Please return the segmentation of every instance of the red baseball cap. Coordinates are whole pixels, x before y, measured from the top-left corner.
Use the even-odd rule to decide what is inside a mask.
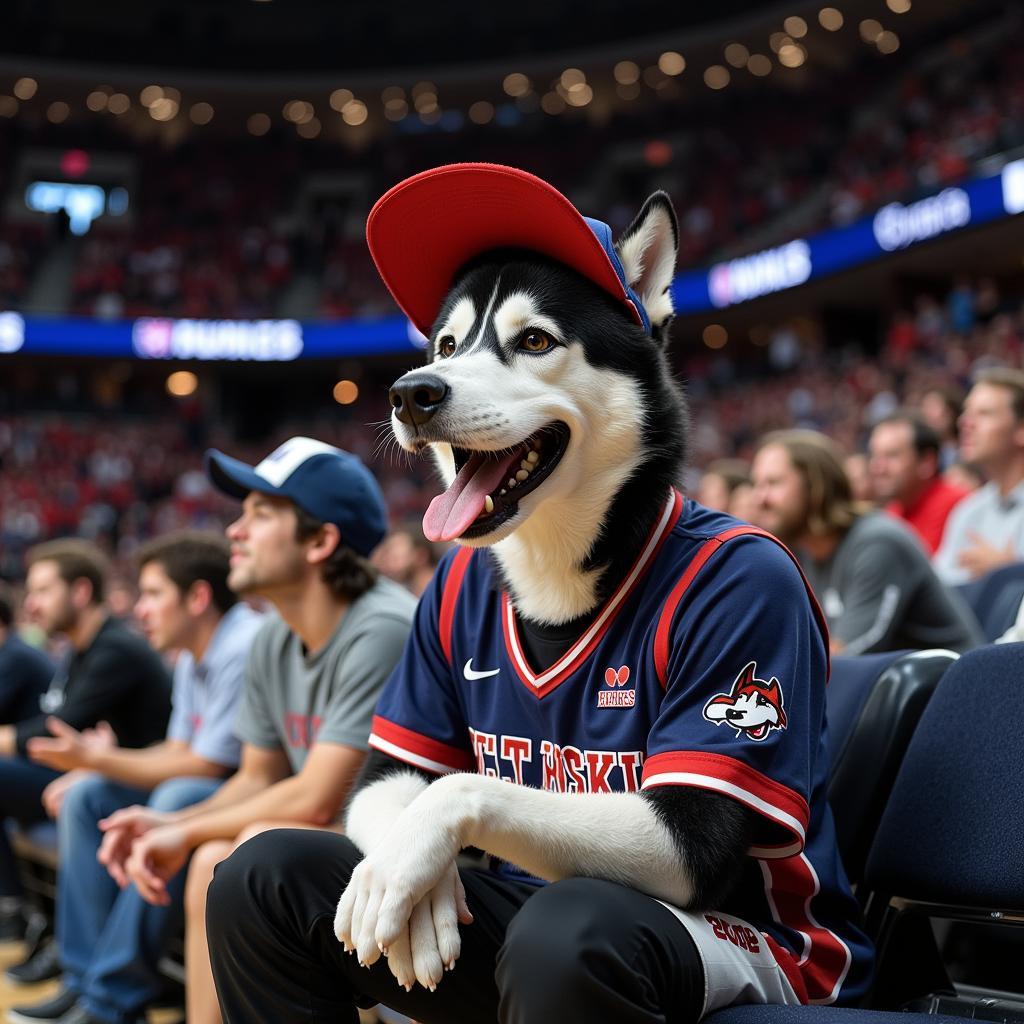
[[[639,298],[628,285],[608,225],[583,216],[562,193],[535,175],[512,167],[486,163],[458,163],[427,170],[398,183],[377,201],[367,219],[368,248],[384,283],[414,326],[427,336],[458,270],[473,257],[492,249],[512,247],[536,251],[570,267],[622,302],[635,321],[650,333],[650,320]]]

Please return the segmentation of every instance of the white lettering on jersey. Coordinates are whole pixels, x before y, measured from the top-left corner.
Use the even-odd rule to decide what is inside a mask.
[[[500,777],[498,769],[496,754],[497,748],[495,735],[470,729],[471,739],[477,762],[477,774],[489,777]]]
[[[511,762],[513,770],[513,781],[519,785],[523,785],[523,762],[532,761],[532,740],[524,737],[502,735],[500,745],[501,760]]]
[[[539,745],[542,778],[541,788],[554,792],[639,792],[645,754],[641,751],[581,750],[571,745],[561,746],[543,739]],[[520,785],[525,784],[525,766],[533,762],[534,742],[530,737],[494,734],[470,728],[470,736],[476,762],[476,774],[500,778]]]

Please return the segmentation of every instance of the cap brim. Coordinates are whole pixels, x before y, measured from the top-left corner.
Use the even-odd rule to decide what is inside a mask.
[[[584,219],[567,198],[542,179],[518,169],[487,163],[451,164],[423,172],[394,185],[373,207],[366,222],[369,251],[386,286],[415,327],[428,336],[457,270],[472,258],[491,249],[513,247],[535,251],[565,264],[627,304],[635,318],[641,322],[607,253]]]
[[[242,499],[254,491],[273,494],[279,491],[257,474],[251,466],[214,449],[210,449],[205,454],[205,466],[207,474],[216,488],[229,496]]]

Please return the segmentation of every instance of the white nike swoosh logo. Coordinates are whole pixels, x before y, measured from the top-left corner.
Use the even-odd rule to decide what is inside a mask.
[[[500,669],[489,670],[485,671],[477,671],[472,668],[472,658],[466,662],[464,669],[464,675],[467,680],[475,680],[494,676],[499,674]]]

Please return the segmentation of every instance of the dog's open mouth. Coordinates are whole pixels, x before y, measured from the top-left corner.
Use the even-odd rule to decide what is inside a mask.
[[[570,437],[569,427],[557,421],[541,429],[510,450],[506,448],[500,452],[476,451],[453,446],[457,475],[450,487],[432,500],[423,520],[424,535],[431,541],[449,541],[459,537],[472,538],[490,533],[514,514],[521,500],[547,478],[563,456]]]

